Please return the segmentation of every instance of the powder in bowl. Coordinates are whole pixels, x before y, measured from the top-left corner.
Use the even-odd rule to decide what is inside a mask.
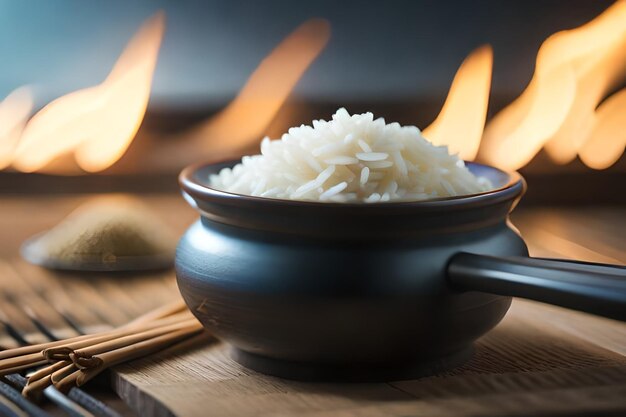
[[[51,268],[73,270],[130,270],[166,268],[173,265],[173,257],[176,239],[163,223],[141,202],[129,196],[117,195],[93,199],[77,208],[60,223],[46,232],[27,241],[22,248],[22,255],[32,263]]]
[[[210,177],[210,185],[214,188],[233,193],[279,199],[324,201],[335,202],[355,202],[414,201],[480,193],[493,188],[489,180],[472,174],[458,156],[449,154],[447,147],[435,146],[424,138],[416,126],[401,126],[397,123],[386,124],[383,118],[374,119],[372,112],[352,116],[343,108],[339,108],[330,121],[316,120],[309,126],[293,127],[278,140],[271,140],[267,137],[261,141],[261,155],[244,156],[241,162],[232,168],[225,168]]]

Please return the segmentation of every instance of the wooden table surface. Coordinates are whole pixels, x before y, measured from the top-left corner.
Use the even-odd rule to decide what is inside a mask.
[[[190,341],[185,349],[170,351],[118,367],[112,375],[113,387],[138,415],[217,416],[277,415],[330,416],[372,416],[376,415],[427,416],[626,415],[626,324],[528,301],[515,300],[509,314],[497,328],[477,342],[475,355],[466,365],[442,375],[410,381],[394,381],[372,384],[337,384],[297,382],[268,377],[247,370],[230,360],[226,345],[206,339]],[[128,315],[148,307],[151,301],[146,294],[147,282],[159,287],[160,298],[175,297],[172,272],[153,277],[98,277],[68,277],[23,264],[18,258],[18,247],[24,239],[53,225],[88,197],[80,196],[46,197],[2,196],[0,202],[0,258],[17,272],[13,278],[1,273],[0,290],[19,286],[16,280],[60,283],[60,294],[76,285],[85,291],[104,288],[119,295],[116,305]],[[624,264],[626,259],[626,209],[622,207],[556,208],[538,207],[517,210],[512,219],[529,244],[532,255]],[[179,197],[172,195],[151,195],[142,197],[180,234],[197,216]],[[125,319],[109,312],[111,321]],[[74,298],[77,309],[82,301]]]

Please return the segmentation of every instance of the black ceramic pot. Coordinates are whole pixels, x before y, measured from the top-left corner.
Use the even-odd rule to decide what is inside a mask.
[[[393,202],[369,204],[350,204],[288,201],[230,194],[207,187],[208,177],[231,163],[189,167],[181,173],[180,181],[184,196],[202,215],[183,237],[177,249],[176,268],[179,288],[186,303],[207,329],[232,345],[235,359],[247,366],[266,373],[293,378],[314,379],[376,379],[414,377],[434,373],[459,364],[470,356],[472,342],[495,326],[507,312],[513,294],[620,319],[626,319],[626,269],[618,267],[527,258],[527,247],[508,221],[508,215],[524,192],[525,184],[520,175],[473,163],[467,164],[475,174],[488,177],[497,189],[482,194],[418,202]]]

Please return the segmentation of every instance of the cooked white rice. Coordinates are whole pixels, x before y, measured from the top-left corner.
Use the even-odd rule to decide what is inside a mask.
[[[244,156],[241,162],[232,168],[226,168],[210,177],[210,184],[214,188],[234,193],[280,199],[344,202],[371,202],[406,200],[421,200],[478,193],[493,188],[488,179],[474,176],[457,156],[449,154],[446,146],[435,146],[424,138],[416,126],[401,126],[397,123],[386,124],[383,118],[374,119],[371,112],[352,116],[343,108],[339,108],[330,121],[314,120],[311,127],[304,125],[292,128],[278,140],[270,140],[267,136],[261,141],[261,155]]]

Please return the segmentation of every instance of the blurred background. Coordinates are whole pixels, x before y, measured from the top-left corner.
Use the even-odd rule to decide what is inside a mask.
[[[72,146],[96,134],[89,131],[42,163],[25,160],[31,150],[66,139],[67,132],[32,129],[22,139],[0,176],[0,190],[15,192],[119,191],[175,191],[175,173],[191,162],[222,159],[256,151],[262,135],[277,137],[289,127],[328,117],[341,105],[353,112],[371,111],[389,120],[425,128],[438,116],[459,67],[475,49],[487,43],[493,47],[493,71],[486,115],[488,121],[520,95],[532,80],[539,47],[552,34],[588,23],[616,2],[601,0],[495,1],[331,1],[297,2],[280,0],[256,1],[112,1],[97,3],[63,0],[52,2],[13,2],[0,0],[0,99],[8,96],[19,87],[28,86],[32,101],[28,117],[62,95],[103,83],[126,46],[144,23],[160,9],[165,12],[165,29],[161,44],[152,40],[158,54],[155,67],[146,71],[148,106],[144,118],[140,102],[135,108],[141,127],[138,133],[129,128],[128,142],[100,168],[87,169],[88,164],[71,162]],[[626,164],[623,157],[590,168],[573,154],[559,159],[533,150],[523,163],[501,165],[506,169],[521,169],[532,185],[528,200],[540,202],[594,202],[623,203],[626,193],[615,192],[626,176]],[[325,18],[331,30],[319,22],[306,30],[300,45],[291,46],[306,55],[296,69],[287,68],[290,57],[267,57],[300,26],[310,18]],[[205,127],[241,92],[248,80],[260,91],[214,127]],[[596,105],[625,86],[625,73],[620,70]],[[272,61],[255,84],[250,75],[265,61]],[[267,78],[285,66],[285,85]],[[63,111],[69,121],[77,111],[68,109]],[[107,133],[101,133],[100,145],[105,146]],[[91,106],[87,99],[78,109]],[[145,175],[160,181],[143,181]],[[500,166],[493,158],[484,161]],[[252,114],[260,120],[251,123]],[[99,175],[84,175],[86,170]],[[119,96],[122,103],[130,100]]]

